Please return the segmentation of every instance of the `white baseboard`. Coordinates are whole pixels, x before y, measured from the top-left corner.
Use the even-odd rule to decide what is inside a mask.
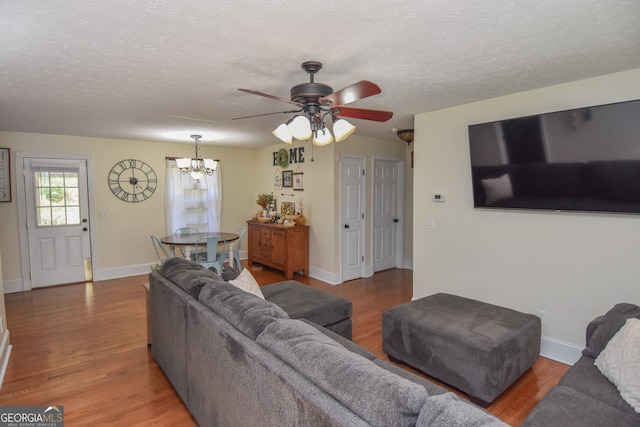
[[[144,274],[148,274],[151,272],[151,268],[155,263],[149,264],[144,264],[128,266],[106,269],[99,270],[93,272],[93,280],[95,281],[115,279],[125,277]]]
[[[12,348],[9,338],[10,338],[9,330],[5,329],[2,335],[2,339],[0,343],[0,388],[1,388],[7,369]]]
[[[573,365],[581,356],[584,348],[570,343],[542,335],[540,355],[544,357],[569,365]]]
[[[24,291],[21,278],[16,280],[3,281],[4,293],[6,294],[20,292]]]
[[[329,284],[333,285],[337,285],[341,283],[341,275],[338,273],[333,273],[320,269],[316,267],[310,266],[309,269],[309,276],[315,279],[320,280]]]

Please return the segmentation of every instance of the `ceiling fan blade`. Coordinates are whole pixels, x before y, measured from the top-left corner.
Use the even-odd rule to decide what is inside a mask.
[[[393,113],[388,111],[374,110],[357,108],[341,107],[332,108],[331,111],[337,116],[341,117],[345,117],[375,121],[381,122],[385,122],[392,118]]]
[[[232,120],[235,120],[244,119],[257,117],[271,115],[287,113],[297,113],[303,111],[301,110],[293,110],[289,111],[282,111],[278,112],[266,113],[254,115],[240,117],[232,118]]]
[[[338,106],[347,104],[361,99],[381,93],[380,87],[374,83],[366,80],[364,80],[332,93],[319,99],[319,103],[331,102],[334,106]]]
[[[257,91],[246,89],[244,89],[240,88],[239,91],[241,91],[252,94],[269,98],[275,100],[285,102],[302,108],[303,104],[284,98],[272,95]]]

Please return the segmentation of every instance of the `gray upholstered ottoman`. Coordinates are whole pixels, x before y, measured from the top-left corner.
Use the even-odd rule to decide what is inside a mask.
[[[338,295],[333,294],[310,287],[294,280],[289,280],[260,287],[265,299],[281,307],[291,318],[308,320],[333,331],[348,339],[352,339],[352,305],[351,301]]]
[[[540,319],[536,316],[462,297],[440,293],[391,308],[382,314],[383,350],[393,359],[403,362],[467,393],[472,401],[486,407],[502,393],[518,378],[536,362],[540,350],[541,328]]]

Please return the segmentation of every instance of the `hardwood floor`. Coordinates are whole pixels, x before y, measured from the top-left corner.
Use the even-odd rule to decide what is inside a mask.
[[[63,286],[5,295],[7,318],[13,348],[7,372],[0,393],[0,405],[63,405],[68,426],[123,425],[196,426],[194,420],[152,357],[146,343],[146,320],[143,283],[147,282],[147,275],[119,279]],[[355,280],[336,286],[296,275],[295,279],[319,289],[344,296],[353,302],[353,340],[388,361],[381,347],[381,313],[388,308],[409,301],[412,296],[412,271],[395,269],[379,273],[370,278]],[[536,364],[487,409],[512,426],[518,426],[536,404],[570,367],[541,357]],[[284,280],[280,272],[252,266],[250,270],[261,285]],[[427,376],[405,365],[398,365],[423,377]]]

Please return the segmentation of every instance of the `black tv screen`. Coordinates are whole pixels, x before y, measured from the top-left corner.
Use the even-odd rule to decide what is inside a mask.
[[[474,208],[518,209],[640,214],[640,100],[633,101],[588,107],[472,125],[468,127],[472,173]]]

